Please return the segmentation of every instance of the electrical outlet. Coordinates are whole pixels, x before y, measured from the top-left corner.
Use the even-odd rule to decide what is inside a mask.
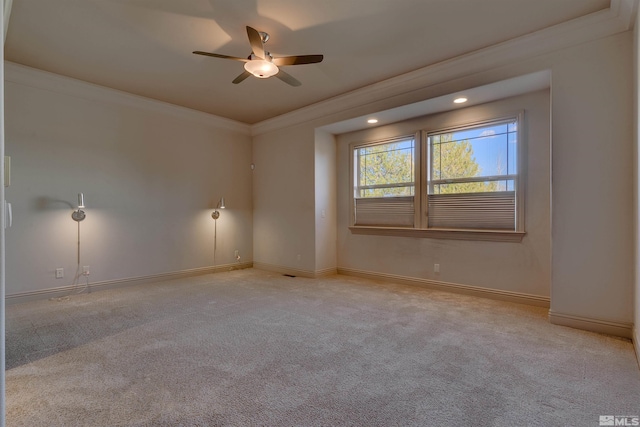
[[[82,275],[85,276],[89,276],[90,274],[90,266],[86,265],[82,267]]]
[[[436,263],[434,265],[434,273],[440,273],[440,264]]]
[[[239,250],[235,250],[234,255],[235,258],[238,258],[239,256]]]
[[[300,261],[301,259],[301,254],[297,254],[297,260]]]
[[[58,279],[64,278],[64,268],[56,268],[55,271],[55,278]]]

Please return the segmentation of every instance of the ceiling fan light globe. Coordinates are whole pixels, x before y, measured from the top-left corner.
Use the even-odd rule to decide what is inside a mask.
[[[255,60],[252,60],[244,64],[244,68],[249,72],[256,77],[261,78],[267,78],[272,76],[278,73],[279,71],[278,67],[270,61],[259,59]]]

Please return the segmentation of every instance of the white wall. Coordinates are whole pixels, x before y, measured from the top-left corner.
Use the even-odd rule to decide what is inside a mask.
[[[315,136],[315,154],[314,158],[315,188],[316,260],[315,271],[321,274],[335,273],[337,264],[337,243],[336,239],[337,233],[337,196],[336,143],[333,135],[316,129]]]
[[[0,228],[0,427],[5,427],[6,397],[5,370],[6,365],[5,348],[5,329],[6,285],[5,287],[6,269],[5,230],[4,226]],[[0,64],[0,159],[3,159],[5,154],[5,130],[4,74],[4,64]],[[0,10],[0,19],[3,23],[4,30],[2,46],[0,46],[0,52],[4,58],[4,42],[8,24],[11,5],[11,0],[4,1]],[[0,167],[0,201],[3,205],[0,214],[0,222],[4,224],[6,212],[4,208],[5,196],[4,162]]]
[[[254,204],[254,257],[255,265],[260,268],[285,270],[292,274],[311,275],[315,273],[316,259],[315,230],[315,189],[314,158],[315,150],[314,133],[305,127],[299,128],[294,127],[278,133],[256,136],[253,140],[253,156],[255,165],[253,198]]]
[[[552,200],[552,281],[551,308],[553,312],[631,324],[633,317],[633,287],[634,275],[633,202],[632,33],[628,33],[563,51],[562,59],[554,63],[552,98],[553,113],[552,128],[553,141],[552,158],[553,195]]]
[[[552,161],[551,308],[555,321],[571,320],[575,326],[590,328],[605,324],[630,334],[633,317],[634,262],[633,201],[632,32],[626,31],[602,38],[592,38],[577,45],[534,54],[554,41],[553,35],[541,42],[535,37],[516,42],[511,50],[504,45],[440,64],[393,82],[378,85],[373,89],[352,93],[280,119],[254,127],[254,160],[257,165],[268,163],[269,172],[254,181],[255,261],[268,263],[284,269],[297,267],[295,251],[313,256],[316,246],[313,231],[316,227],[313,205],[314,175],[314,132],[318,127],[387,109],[546,69],[551,70]],[[426,243],[403,244],[407,240],[392,240],[391,246],[401,254],[410,253]],[[286,205],[276,205],[268,200],[277,194],[282,201],[293,195],[301,196]],[[465,267],[467,279],[483,271],[482,264]],[[380,268],[404,271],[404,266],[377,260]],[[304,267],[310,271],[316,271],[311,261]],[[576,31],[584,31],[589,26],[581,26]],[[298,124],[287,126],[286,119]],[[276,243],[262,241],[266,236]]]
[[[640,365],[640,173],[639,169],[640,161],[640,64],[640,7],[636,7],[636,24],[634,30],[634,47],[633,51],[634,65],[633,69],[634,97],[634,107],[633,111],[634,123],[634,182],[635,186],[634,191],[635,255],[634,259],[635,285],[634,312],[634,342],[636,350],[636,355]]]
[[[225,197],[227,208],[218,219],[216,265],[234,263],[234,250],[238,249],[243,261],[252,261],[251,139],[248,133],[206,122],[200,112],[192,117],[183,109],[174,114],[171,107],[148,101],[132,102],[133,98],[90,85],[9,64],[11,71],[6,83],[6,151],[12,161],[11,185],[7,190],[7,199],[13,204],[14,220],[12,228],[7,231],[7,295],[23,294],[71,285],[76,266],[77,224],[70,216],[80,191],[85,195],[87,217],[81,224],[81,264],[91,266],[91,282],[106,282],[209,267],[213,266],[214,221],[209,215],[221,196]],[[65,269],[65,279],[55,279],[54,271],[58,266]]]
[[[550,102],[549,91],[545,90],[500,101],[419,118],[338,136],[338,220],[338,269],[373,272],[502,290],[524,294],[548,297],[550,293]],[[362,235],[352,234],[349,229],[349,202],[352,193],[349,186],[349,144],[414,134],[421,130],[434,130],[502,117],[525,110],[525,124],[520,135],[527,143],[527,172],[525,176],[525,228],[527,233],[521,243],[488,242]],[[440,273],[434,273],[434,263],[440,264]]]

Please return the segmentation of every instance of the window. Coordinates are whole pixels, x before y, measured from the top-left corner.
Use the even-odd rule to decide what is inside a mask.
[[[519,132],[522,119],[521,115],[435,131],[424,130],[412,136],[382,141],[352,145],[352,181],[353,185],[352,230],[360,232],[367,227],[378,234],[418,235],[428,237],[440,237],[519,241],[524,233],[522,157],[524,152]],[[502,237],[492,238],[491,234]],[[506,235],[516,235],[513,239]]]
[[[389,141],[359,146],[354,151],[354,225],[377,225],[382,226],[389,225],[414,227],[415,163],[415,137],[406,137]]]
[[[518,181],[517,166],[518,119],[513,119],[492,122],[475,126],[451,129],[444,132],[428,133],[426,138],[428,147],[427,210],[428,227],[474,229],[516,230],[516,190]]]

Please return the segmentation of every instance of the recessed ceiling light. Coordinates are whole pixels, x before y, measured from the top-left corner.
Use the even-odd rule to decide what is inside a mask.
[[[378,119],[372,118],[370,119],[369,120],[368,118],[367,123],[372,124],[378,123]]]
[[[454,99],[453,103],[459,104],[467,102],[468,99],[464,97],[461,97]]]

